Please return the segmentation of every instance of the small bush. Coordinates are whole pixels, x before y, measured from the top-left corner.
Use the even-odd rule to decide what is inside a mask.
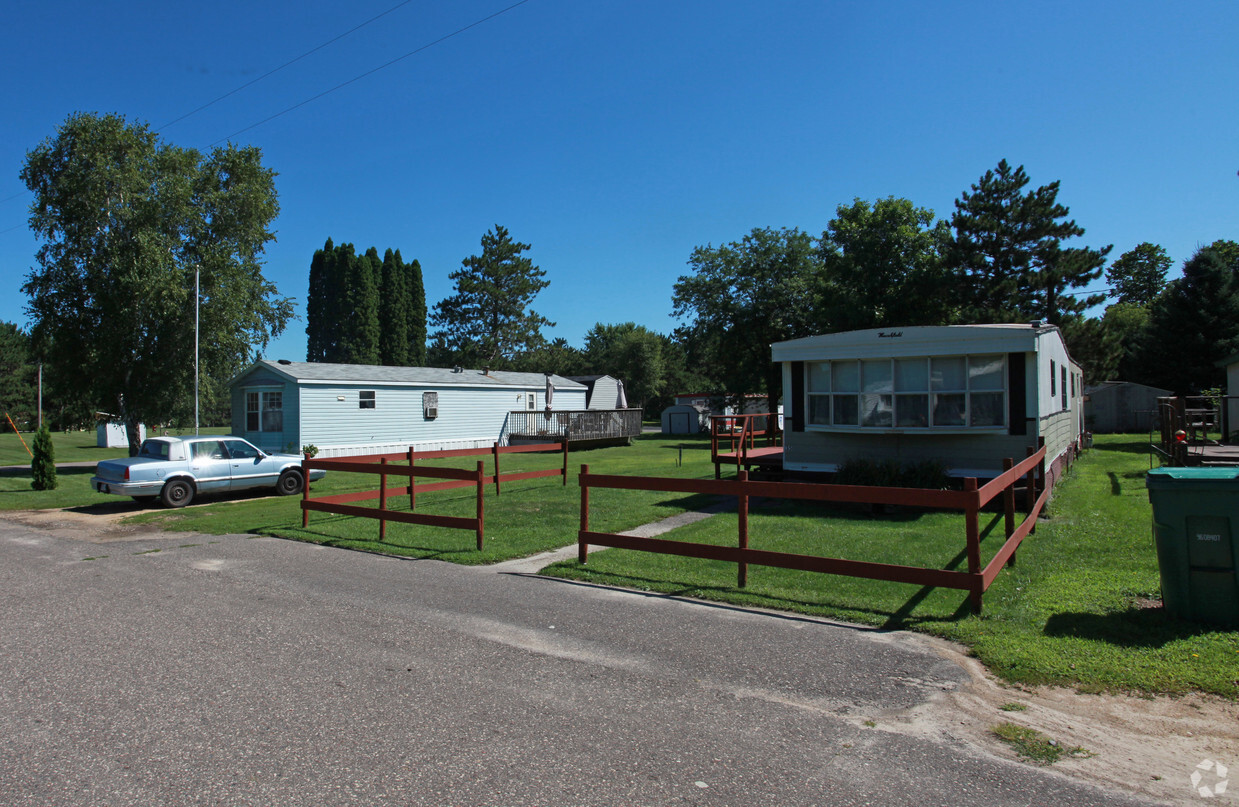
[[[32,488],[36,490],[54,490],[57,486],[57,480],[54,456],[54,448],[49,429],[44,425],[36,434],[33,441],[32,454]]]
[[[307,455],[311,458],[316,457],[319,452],[318,447],[313,444],[307,444],[302,447],[302,453]]]

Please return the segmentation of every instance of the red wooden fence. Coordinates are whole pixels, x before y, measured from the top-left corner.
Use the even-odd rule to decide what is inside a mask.
[[[303,487],[303,528],[308,527],[309,511],[317,511],[379,520],[379,541],[385,540],[387,521],[475,530],[478,550],[482,550],[484,542],[484,485],[494,482],[496,495],[500,494],[500,483],[561,475],[565,486],[568,474],[568,441],[558,442],[517,446],[502,446],[496,443],[490,448],[461,449],[418,452],[411,448],[403,454],[367,455],[317,459],[306,455],[302,462],[303,479],[308,480],[311,468],[380,475],[380,487],[376,490],[344,493],[312,498],[309,481]],[[460,488],[476,487],[476,509],[474,518],[429,515],[415,513],[417,493]],[[498,463],[501,454],[552,451],[563,452],[562,468],[501,474]],[[440,459],[491,454],[494,459],[494,474],[485,474],[483,461],[478,460],[474,471],[417,464],[417,460]],[[388,510],[387,505],[389,497],[409,495],[410,512]],[[406,486],[394,488],[387,487],[387,478],[391,475],[407,478]],[[378,507],[359,507],[352,502],[378,499]],[[416,476],[447,480],[441,482],[417,484]],[[391,460],[406,460],[407,464],[393,464]]]
[[[733,562],[738,564],[738,586],[747,584],[747,565],[751,564],[966,590],[975,611],[980,612],[984,593],[1004,565],[1013,565],[1019,545],[1033,530],[1050,492],[1045,484],[1045,447],[1039,448],[1017,465],[1005,459],[1003,473],[980,488],[974,478],[966,479],[963,491],[751,481],[743,470],[735,480],[697,480],[591,474],[585,464],[580,472],[581,500],[578,550],[580,563],[587,563],[589,545],[612,547]],[[748,504],[752,496],[819,501],[900,505],[964,511],[968,570],[964,572],[749,549]],[[736,496],[738,503],[738,546],[732,547],[596,532],[589,530],[589,489],[604,488]],[[979,511],[997,497],[1002,497],[1006,541],[986,566],[981,565]],[[1026,513],[1020,524],[1016,525],[1015,484],[1023,477],[1027,482]]]

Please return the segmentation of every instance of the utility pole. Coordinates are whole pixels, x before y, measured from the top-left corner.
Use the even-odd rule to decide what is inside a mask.
[[[200,291],[200,265],[195,262],[195,346],[194,369],[194,394],[195,416],[195,435],[199,435],[199,313]]]

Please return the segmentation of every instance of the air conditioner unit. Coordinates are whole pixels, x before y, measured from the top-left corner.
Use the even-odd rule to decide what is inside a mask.
[[[427,408],[424,413],[424,417],[428,419],[432,419],[437,418],[437,408]]]

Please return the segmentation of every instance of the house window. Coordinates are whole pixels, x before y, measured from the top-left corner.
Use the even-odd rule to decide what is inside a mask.
[[[359,409],[376,409],[375,391],[363,391],[359,391]]]
[[[438,403],[437,392],[423,392],[422,400],[423,406],[423,414],[425,418],[430,419],[438,418]]]
[[[526,395],[526,411],[534,411],[537,409],[536,400],[536,392],[528,392]]]
[[[1050,393],[1051,399],[1057,397],[1057,381],[1056,364],[1054,360],[1050,360],[1050,371],[1049,375],[1050,385]]]
[[[808,426],[882,429],[977,428],[997,428],[1006,425],[1006,359],[1003,354],[990,355],[905,358],[818,362],[806,364]]]
[[[1061,366],[1061,381],[1060,385],[1062,410],[1068,410],[1067,374],[1067,370],[1066,366]]]
[[[246,393],[246,429],[250,432],[282,432],[282,391],[252,391]]]

